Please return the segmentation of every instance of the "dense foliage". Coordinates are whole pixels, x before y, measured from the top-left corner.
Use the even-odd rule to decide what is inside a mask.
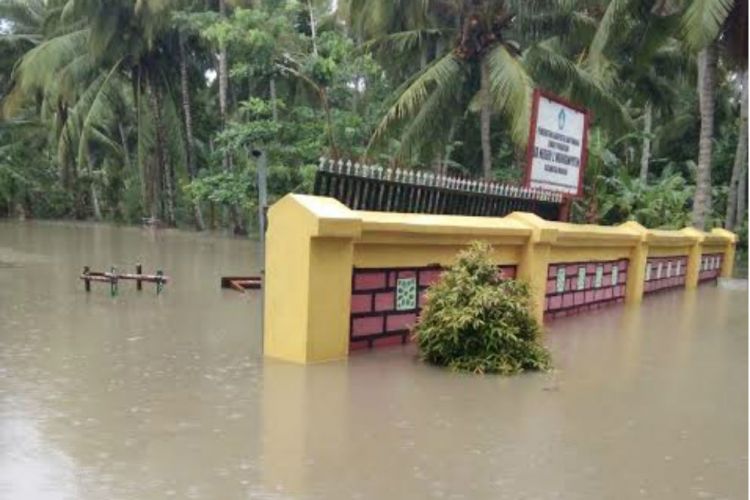
[[[251,147],[267,151],[271,200],[290,191],[308,191],[319,156],[346,157],[439,172],[520,181],[533,87],[540,87],[589,107],[594,115],[585,196],[574,209],[576,219],[611,224],[632,218],[650,226],[717,225],[740,228],[746,218],[747,167],[746,67],[747,0],[402,0],[108,0],[0,0],[0,216],[70,217],[135,222],[146,216],[175,224],[248,230],[257,204],[255,164],[246,151]]]
[[[531,313],[532,307],[528,285],[520,281],[502,279],[490,256],[492,249],[488,244],[476,242],[468,249],[460,253],[455,264],[441,275],[440,279],[428,289],[426,303],[414,332],[421,356],[429,362],[456,370],[483,373],[513,374],[528,370],[543,370],[549,367],[549,354],[539,340],[541,328]]]

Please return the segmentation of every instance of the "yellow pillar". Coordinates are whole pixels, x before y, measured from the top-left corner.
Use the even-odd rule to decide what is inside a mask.
[[[730,231],[720,228],[714,228],[710,233],[722,236],[726,240],[726,244],[721,268],[720,277],[725,278],[730,278],[732,277],[735,260],[736,244],[738,238],[736,234]]]
[[[689,290],[696,289],[698,285],[702,256],[702,244],[705,237],[704,233],[694,228],[684,228],[681,232],[692,237],[693,241],[689,248],[687,263],[685,288]]]
[[[545,226],[547,222],[532,213],[516,212],[509,215],[508,217],[523,223],[532,229],[532,233],[523,249],[517,269],[517,278],[526,282],[530,285],[533,299],[535,318],[543,324],[547,279],[551,245],[557,238],[557,230]]]
[[[625,302],[631,304],[638,304],[642,302],[644,292],[645,280],[645,272],[648,255],[647,229],[635,221],[629,221],[619,226],[635,231],[641,235],[640,239],[631,250],[627,274]]]
[[[342,204],[335,199],[298,195],[287,195],[269,209],[269,225],[267,233],[266,266],[264,288],[264,356],[300,363],[323,361],[345,358],[348,354],[353,242],[361,234],[361,220]]]

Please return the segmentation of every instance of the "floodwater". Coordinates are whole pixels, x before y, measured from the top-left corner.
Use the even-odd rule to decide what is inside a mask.
[[[257,248],[252,242],[176,231],[155,233],[142,229],[81,224],[4,222],[0,224],[0,499],[386,499],[702,499],[741,499],[747,497],[747,282],[734,282],[725,287],[704,286],[696,293],[668,292],[649,298],[641,309],[617,307],[554,322],[546,338],[555,359],[556,371],[510,378],[455,374],[417,362],[412,345],[357,354],[347,361],[305,367],[261,360],[258,295],[219,290],[220,275],[257,273]],[[133,283],[122,283],[118,297],[112,298],[106,285],[96,284],[88,295],[77,278],[82,267],[127,269],[140,260],[148,272],[161,268],[172,280],[159,297],[150,284],[138,293]]]

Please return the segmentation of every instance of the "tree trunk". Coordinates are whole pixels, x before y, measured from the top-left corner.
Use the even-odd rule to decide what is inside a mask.
[[[725,220],[725,228],[732,229],[742,222],[737,216],[737,205],[739,190],[741,189],[740,180],[743,174],[747,170],[748,122],[748,103],[747,70],[742,73],[741,86],[741,99],[740,124],[737,144],[730,183],[727,204],[727,208]]]
[[[452,146],[456,130],[456,122],[452,120],[449,130],[443,153],[439,155],[436,164],[434,171],[435,175],[447,175],[448,164],[451,159]]]
[[[271,76],[269,83],[269,88],[270,96],[272,111],[272,118],[274,123],[278,122],[278,112],[276,100],[277,96],[276,94],[276,90],[275,77]]]
[[[163,185],[165,198],[164,200],[167,223],[171,226],[175,226],[175,214],[172,172],[170,165],[168,149],[166,145],[166,132],[162,115],[162,105],[160,91],[154,80],[153,74],[149,74],[150,92],[151,103],[154,122],[155,138],[155,169],[153,176],[156,185]],[[155,193],[159,193],[160,190],[154,189]]]
[[[179,43],[180,67],[181,91],[182,105],[185,128],[185,145],[187,169],[191,181],[195,179],[197,174],[195,166],[194,148],[193,123],[190,98],[190,93],[187,66],[187,59],[185,51],[185,43],[182,34],[180,34]],[[194,222],[197,230],[201,231],[205,229],[205,225],[199,201],[193,200],[193,208]]]
[[[309,18],[311,31],[311,35],[313,47],[313,53],[316,57],[318,54],[317,41],[316,24],[316,20],[315,20],[313,8],[311,0],[307,0],[309,14]]]
[[[696,185],[692,214],[692,225],[696,228],[701,230],[705,229],[706,220],[711,212],[711,164],[713,133],[714,124],[716,51],[713,44],[700,51],[698,59],[698,90],[701,121],[700,125],[699,150]]]
[[[145,133],[144,123],[146,112],[149,108],[148,101],[151,101],[151,90],[146,71],[143,66],[139,65],[131,73],[133,99],[136,111],[137,155],[138,168],[140,172],[141,190],[141,195],[143,203],[143,208],[150,218],[154,220],[158,217],[158,207],[156,203],[156,190],[153,172],[155,168],[153,155],[151,150],[146,148],[144,137]],[[143,101],[144,95],[147,101]]]
[[[132,164],[129,147],[128,148],[127,137],[122,121],[118,122],[118,127],[123,153],[123,167],[121,173],[122,178],[123,178],[131,173]],[[124,211],[122,195],[120,194],[118,197],[116,208],[117,216],[121,217]]]
[[[97,221],[102,221],[102,216],[97,188],[93,178],[91,180],[90,187],[92,200],[92,204],[94,217]]]
[[[125,166],[125,170],[128,172],[132,165],[131,162],[130,154],[127,142],[127,136],[122,122],[119,122],[118,125],[119,134],[120,134],[121,143],[123,150],[123,158]]]
[[[739,184],[737,199],[737,215],[734,228],[736,231],[740,228],[745,220],[747,212],[747,193],[748,185],[747,187],[748,171],[746,167],[742,173]]]
[[[94,218],[98,221],[102,220],[102,215],[98,192],[93,172],[93,161],[89,143],[86,146],[86,161],[89,179],[90,192],[92,207]]]
[[[490,126],[491,112],[490,79],[488,63],[484,60],[481,61],[481,79],[480,98],[481,104],[480,119],[480,127],[482,154],[483,176],[487,180],[491,179],[492,169],[491,132]]]
[[[338,158],[339,154],[337,149],[333,131],[333,125],[330,105],[328,99],[327,92],[324,87],[319,87],[319,95],[326,115],[327,133],[331,154],[333,158]]]
[[[68,190],[74,189],[75,175],[74,171],[75,167],[74,163],[70,161],[69,155],[64,154],[59,158],[61,170],[61,178],[63,187]],[[65,137],[65,128],[68,117],[68,108],[61,99],[58,99],[57,105],[56,122],[56,137],[58,144],[62,141],[68,140]],[[63,151],[67,151],[66,147]]]
[[[219,69],[218,73],[219,83],[219,94],[220,114],[222,125],[222,129],[225,128],[228,120],[228,91],[229,87],[228,72],[228,58],[226,46],[222,41],[219,54]],[[244,220],[240,212],[236,206],[229,206],[230,214],[234,228],[233,229],[234,234],[246,234],[246,230],[244,226]],[[222,164],[225,171],[231,171],[233,167],[231,156],[225,147]],[[227,13],[226,0],[219,0],[219,12],[222,19],[227,18]]]
[[[651,146],[652,116],[653,112],[651,103],[647,102],[644,108],[644,113],[643,117],[644,121],[643,136],[641,159],[640,176],[641,183],[647,183],[650,157]]]
[[[218,59],[219,65],[218,73],[219,83],[219,98],[220,116],[223,129],[226,125],[227,121],[228,85],[228,59],[226,45],[222,41],[220,48]],[[231,170],[231,159],[229,154],[225,151],[223,157],[223,166],[226,171]],[[222,20],[226,18],[226,0],[219,0],[219,12]]]

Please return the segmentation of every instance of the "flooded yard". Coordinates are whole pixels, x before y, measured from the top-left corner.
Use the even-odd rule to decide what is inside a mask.
[[[219,276],[257,274],[257,248],[253,242],[177,231],[163,232],[89,224],[1,222],[0,227],[0,499],[249,499],[383,499],[387,498],[502,499],[738,499],[747,498],[747,282],[703,286],[695,293],[667,292],[648,297],[641,308],[615,307],[550,323],[546,340],[557,368],[551,373],[508,378],[454,374],[419,363],[412,345],[355,354],[347,361],[305,367],[262,360],[258,294],[219,290]],[[149,284],[137,293],[134,283],[121,283],[119,296],[110,298],[108,286],[95,283],[88,295],[77,278],[83,266],[106,271],[112,265],[129,272],[140,261],[147,273],[161,268],[172,279],[160,297]]]

